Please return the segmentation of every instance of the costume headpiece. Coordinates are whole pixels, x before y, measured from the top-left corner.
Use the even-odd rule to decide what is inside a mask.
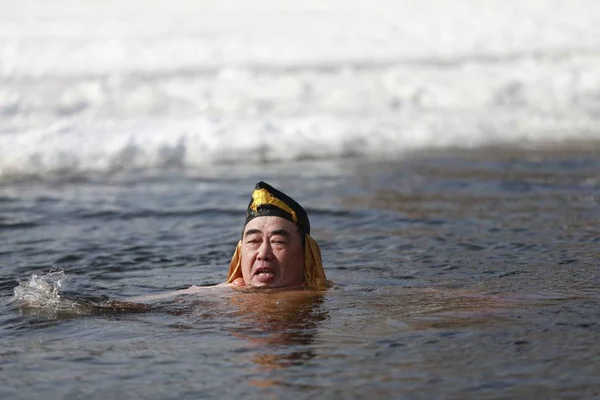
[[[245,225],[251,220],[259,216],[276,216],[281,217],[290,221],[297,225],[305,234],[310,234],[310,223],[307,214],[301,205],[284,193],[261,181],[256,184],[255,189],[252,195],[247,211]]]

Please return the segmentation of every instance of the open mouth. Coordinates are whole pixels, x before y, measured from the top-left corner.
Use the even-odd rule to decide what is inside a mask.
[[[275,272],[272,268],[268,267],[260,267],[255,271],[254,275],[259,281],[263,282],[267,282],[275,278]]]

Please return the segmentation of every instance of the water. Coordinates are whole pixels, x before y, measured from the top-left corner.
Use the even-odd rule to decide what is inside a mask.
[[[245,5],[228,2],[106,2],[75,4],[58,2],[2,2],[0,36],[0,397],[17,399],[289,397],[300,398],[550,398],[575,399],[600,397],[599,259],[600,137],[599,131],[600,67],[596,2],[511,1],[469,2],[306,2],[301,5],[266,1]],[[210,286],[224,281],[252,188],[262,179],[294,197],[306,207],[333,287],[325,292],[240,292]],[[207,286],[205,293],[151,301],[137,308],[122,301],[188,287],[192,284]]]
[[[19,181],[2,186],[2,337],[2,397],[40,398],[50,393],[56,398],[102,398],[115,396],[153,398],[288,395],[308,396],[486,398],[527,397],[540,394],[560,398],[591,398],[598,395],[598,286],[598,208],[600,159],[594,151],[503,152],[493,151],[435,153],[388,163],[356,160],[268,164],[218,172],[219,179],[200,178],[198,171],[163,171],[69,181]],[[149,312],[107,311],[89,305],[119,299],[223,281],[240,229],[249,192],[259,175],[297,197],[312,216],[314,235],[321,243],[328,277],[337,285],[321,295],[240,293],[215,288],[206,294],[156,301]],[[12,288],[33,274],[46,274],[53,266],[64,271],[60,309],[16,307]],[[87,300],[74,311],[70,301]]]

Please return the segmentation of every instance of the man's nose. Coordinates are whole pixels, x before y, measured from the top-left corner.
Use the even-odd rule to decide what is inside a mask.
[[[271,258],[272,256],[272,248],[269,240],[264,240],[258,250],[258,256],[257,254],[258,259],[263,260],[267,260]]]

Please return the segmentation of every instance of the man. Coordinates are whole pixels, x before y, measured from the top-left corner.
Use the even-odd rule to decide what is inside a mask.
[[[246,212],[246,218],[241,239],[238,243],[231,261],[228,275],[226,282],[212,287],[230,286],[237,288],[291,288],[326,289],[330,284],[326,278],[322,263],[320,248],[316,242],[310,235],[310,224],[306,211],[293,199],[262,181],[257,183]],[[194,285],[187,289],[169,293],[133,298],[128,301],[145,301],[168,297],[175,295],[197,293],[212,288],[205,286],[200,287]]]
[[[277,288],[298,288],[303,287],[317,289],[327,288],[328,284],[322,264],[320,249],[318,245],[310,235],[310,224],[307,214],[300,204],[288,196],[262,181],[257,183],[248,207],[242,237],[237,246],[231,262],[228,277],[226,283],[236,286],[243,286]]]

